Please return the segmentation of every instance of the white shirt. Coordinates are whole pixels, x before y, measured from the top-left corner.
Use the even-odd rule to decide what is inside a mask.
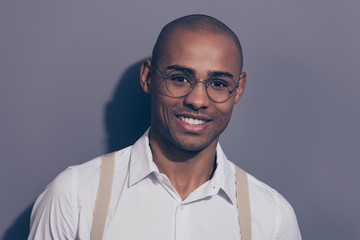
[[[217,167],[213,177],[194,191],[183,201],[171,184],[166,175],[160,173],[152,158],[147,131],[134,145],[119,151],[115,155],[115,168],[111,199],[103,239],[149,240],[198,240],[205,239],[224,240],[241,239],[237,211],[235,177],[235,169],[233,164],[228,161],[219,144],[217,148]],[[31,219],[31,227],[29,239],[62,239],[90,239],[90,232],[94,207],[99,181],[101,157],[99,157],[84,164],[70,167],[56,177],[38,198],[33,209]],[[281,195],[271,188],[248,174],[249,189],[251,210],[252,240],[265,240],[269,239],[296,240],[301,238],[295,214],[291,206]]]

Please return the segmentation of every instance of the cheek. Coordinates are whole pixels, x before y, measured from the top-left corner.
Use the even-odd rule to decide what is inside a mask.
[[[229,99],[228,101],[224,103],[219,105],[218,107],[218,111],[225,115],[231,115],[233,108],[234,104],[233,101],[234,101],[233,99]]]
[[[154,121],[161,121],[162,123],[163,110],[163,105],[161,100],[156,96],[157,97],[153,97],[151,105],[152,106],[151,113]]]
[[[168,97],[160,95],[156,95],[152,100],[152,116],[155,122],[156,120],[158,124],[160,121],[163,125],[165,124],[166,125],[169,119],[169,115],[171,111],[171,109],[173,105],[171,101],[169,101]]]
[[[219,114],[220,112],[220,117],[223,124],[223,125],[227,125],[227,124],[230,120],[232,114],[233,108],[233,104],[229,105],[225,105],[220,108],[218,108]]]

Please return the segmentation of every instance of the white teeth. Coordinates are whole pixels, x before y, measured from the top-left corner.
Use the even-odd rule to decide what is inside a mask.
[[[204,124],[206,121],[198,119],[189,118],[187,117],[179,116],[179,119],[187,123],[188,124],[193,125],[197,125]]]

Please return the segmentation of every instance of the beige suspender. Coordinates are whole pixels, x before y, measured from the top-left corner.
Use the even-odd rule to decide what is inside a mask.
[[[94,213],[92,223],[90,238],[92,240],[101,240],[103,235],[105,225],[110,201],[113,177],[114,173],[114,168],[115,156],[114,152],[106,155],[102,156],[101,163],[100,178],[98,190],[95,205]],[[248,186],[247,176],[245,171],[235,165],[236,177],[236,189],[237,195],[238,215],[242,240],[251,240],[251,225],[250,206]]]
[[[235,164],[236,180],[236,186],[237,200],[238,212],[238,216],[240,227],[241,236],[242,240],[251,240],[251,224],[250,205],[249,192],[248,185],[247,176],[246,172],[237,166]]]
[[[112,186],[114,171],[115,153],[112,153],[102,156],[101,163],[100,177],[97,195],[95,203],[94,213],[93,217],[91,230],[90,237],[91,240],[101,240],[103,235],[104,229],[106,222],[109,205],[110,201]]]

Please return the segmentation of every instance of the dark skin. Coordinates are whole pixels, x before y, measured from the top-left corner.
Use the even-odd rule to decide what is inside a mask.
[[[158,61],[157,66],[161,72],[166,74],[173,66],[181,66],[194,72],[196,78],[205,79],[215,72],[224,72],[230,74],[239,81],[239,86],[232,97],[224,103],[215,103],[208,98],[204,84],[198,82],[190,94],[181,98],[172,97],[167,91],[162,78],[154,70],[149,59],[144,62],[141,69],[140,81],[144,91],[152,95],[150,145],[154,161],[158,167],[160,172],[166,175],[175,189],[183,200],[198,187],[209,180],[214,170],[214,164],[216,156],[216,148],[220,135],[226,127],[230,119],[233,107],[241,98],[246,80],[246,74],[240,72],[241,60],[236,45],[230,37],[224,34],[214,34],[210,32],[193,32],[182,29],[174,31],[165,44],[165,50]],[[185,121],[185,118],[194,122]]]

